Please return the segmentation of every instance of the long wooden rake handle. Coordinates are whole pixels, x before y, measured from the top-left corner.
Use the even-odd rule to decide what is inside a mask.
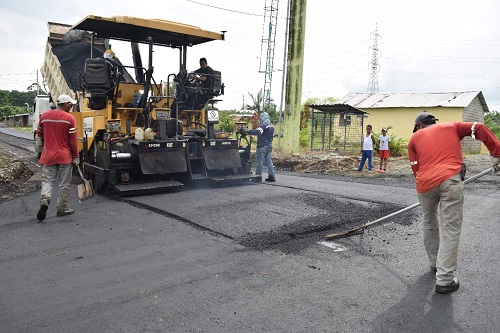
[[[385,216],[373,221],[367,223],[355,228],[351,229],[347,231],[337,233],[333,233],[325,235],[325,239],[330,239],[339,238],[359,233],[363,230],[370,226],[381,222],[400,214],[410,210],[419,206],[420,206],[420,202],[419,202],[412,205]],[[494,172],[494,168],[489,168],[463,181],[464,185],[465,184],[469,183],[483,176]]]

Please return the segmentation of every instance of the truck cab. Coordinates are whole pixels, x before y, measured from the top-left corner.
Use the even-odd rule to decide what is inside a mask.
[[[37,129],[39,122],[41,116],[44,111],[50,109],[54,107],[53,103],[50,100],[50,95],[37,95],[34,100],[33,107],[33,119],[32,130],[34,146],[35,158],[39,159],[42,152],[43,146],[40,137],[37,136]]]

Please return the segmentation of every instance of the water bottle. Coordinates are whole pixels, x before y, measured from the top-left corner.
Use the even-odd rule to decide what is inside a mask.
[[[135,130],[135,139],[139,141],[140,141],[144,140],[144,130],[140,127]]]

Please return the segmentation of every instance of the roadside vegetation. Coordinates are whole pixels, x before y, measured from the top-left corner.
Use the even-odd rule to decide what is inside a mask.
[[[13,115],[20,114],[28,112],[33,104],[35,98],[37,94],[36,85],[28,87],[28,91],[22,92],[15,90],[10,91],[6,90],[0,90],[0,121],[4,121],[6,117]],[[40,89],[39,94],[46,94],[46,92]]]

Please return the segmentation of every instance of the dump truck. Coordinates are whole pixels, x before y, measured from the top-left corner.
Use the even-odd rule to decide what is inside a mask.
[[[73,25],[49,22],[49,37],[47,41],[44,64],[41,71],[53,101],[62,93],[68,94],[78,101],[70,113],[76,117],[81,167],[88,178],[92,179],[96,192],[121,194],[170,189],[198,182],[213,184],[236,184],[260,182],[262,177],[251,174],[251,141],[242,128],[237,128],[234,139],[218,131],[219,111],[215,106],[225,89],[219,70],[204,74],[206,80],[201,84],[192,80],[186,68],[188,48],[204,43],[224,40],[224,32],[216,33],[193,26],[159,19],[146,19],[124,16],[103,17],[90,15]],[[179,53],[171,73],[155,73],[153,63],[153,53],[158,47]],[[130,43],[133,64],[122,64],[120,57],[103,57],[104,53],[115,54],[110,48],[112,40]],[[148,67],[142,66],[141,47],[148,50]]]

